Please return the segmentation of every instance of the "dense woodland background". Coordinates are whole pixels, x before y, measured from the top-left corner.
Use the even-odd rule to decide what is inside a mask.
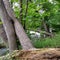
[[[0,38],[1,42],[3,39],[4,43],[1,45],[4,46],[5,44],[6,48],[9,48],[9,51],[12,52],[13,50],[20,49],[25,49],[25,50],[33,48],[55,48],[53,47],[58,48],[60,48],[60,0],[0,0],[0,19],[1,17],[0,22]]]

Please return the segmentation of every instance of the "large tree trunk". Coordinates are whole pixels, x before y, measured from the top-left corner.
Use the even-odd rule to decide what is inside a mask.
[[[3,41],[7,48],[8,46],[8,40],[4,29],[2,23],[0,26],[0,37],[1,37]]]
[[[7,12],[4,5],[3,0],[0,0],[0,16],[3,23],[3,25],[5,29],[8,40],[9,48],[10,52],[12,52],[12,51],[17,49],[16,42],[15,33],[13,25],[11,19],[7,13]]]
[[[13,11],[10,5],[9,0],[3,0],[7,11],[9,15],[12,19],[13,20],[15,29],[17,36],[18,37],[23,49],[27,50],[28,49],[34,48],[33,45],[32,45],[30,40],[26,34],[21,24],[22,23],[19,23],[17,19],[16,19]]]
[[[22,48],[26,50],[29,49],[33,48],[33,47],[30,40],[26,34],[21,24],[17,21],[15,23],[15,27],[16,33],[22,46]]]

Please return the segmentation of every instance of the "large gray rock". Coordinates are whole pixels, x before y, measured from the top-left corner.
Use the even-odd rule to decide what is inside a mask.
[[[1,56],[5,55],[8,51],[8,49],[6,48],[1,48],[0,51],[0,56]]]

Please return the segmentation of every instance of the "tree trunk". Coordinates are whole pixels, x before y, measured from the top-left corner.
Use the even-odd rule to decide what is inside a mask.
[[[2,23],[0,26],[0,37],[1,37],[3,41],[7,48],[8,46],[8,40],[4,29]]]
[[[16,42],[16,38],[14,37],[16,37],[15,34],[14,28],[12,23],[11,19],[7,13],[7,12],[4,5],[3,0],[0,0],[0,16],[3,23],[4,28],[8,39],[9,49],[11,53],[12,51],[17,49]]]
[[[48,29],[45,21],[44,20],[42,21],[44,28],[44,29],[47,33],[48,31]]]
[[[22,6],[22,0],[19,0],[20,6],[20,16],[19,20],[22,24],[22,9],[23,11]]]
[[[26,0],[26,7],[25,16],[24,17],[26,18],[28,10],[28,0]],[[26,31],[26,20],[24,20],[24,28]]]
[[[26,34],[21,24],[17,21],[15,23],[15,27],[16,33],[22,46],[22,48],[26,50],[29,49],[33,48],[33,47],[30,40]]]
[[[46,36],[54,37],[52,36],[54,35],[50,32],[49,28],[51,28],[45,23],[47,22],[43,20],[42,22],[43,24],[45,32],[46,31],[45,35],[46,33]]]
[[[28,49],[34,48],[33,45],[32,45],[30,40],[24,30],[21,24],[22,23],[19,23],[17,19],[16,19],[13,11],[10,5],[9,0],[3,0],[7,11],[12,20],[13,20],[15,29],[17,36],[18,37],[23,49],[27,50]]]

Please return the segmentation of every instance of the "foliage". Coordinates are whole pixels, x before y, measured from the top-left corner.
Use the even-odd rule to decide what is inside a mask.
[[[23,10],[22,15],[23,13],[23,17],[22,21],[24,25],[24,21],[26,25],[26,29],[32,30],[30,29],[34,30],[41,27],[41,23],[43,18],[47,16],[48,20],[49,21],[46,20],[49,25],[53,24],[51,23],[57,24],[58,21],[59,23],[60,20],[56,18],[58,18],[59,11],[58,13],[59,9],[59,2],[58,2],[54,0],[55,1],[43,0],[32,0],[32,2],[28,2],[28,7],[27,16],[25,17],[26,3],[26,1],[23,1],[23,5],[22,6]],[[19,6],[15,6],[14,8],[14,12],[15,12],[17,18],[19,18],[20,14],[19,16],[20,12],[19,10],[20,10]],[[18,1],[19,0],[11,0],[11,2],[14,2],[19,4]],[[55,22],[55,23],[53,22],[54,20]],[[25,21],[26,19],[26,23]],[[25,3],[24,4],[24,2],[25,2]],[[56,17],[56,15],[57,15],[57,16]],[[33,27],[34,27],[34,28],[33,29]]]
[[[27,1],[23,0],[23,6],[22,4],[23,13],[22,11],[23,16],[21,17],[23,17],[22,21],[24,25],[24,21],[26,25],[26,29],[29,30],[37,30],[39,27],[41,29],[42,26],[43,28],[42,24],[42,20],[46,17],[45,21],[49,26],[57,31],[60,30],[60,0],[50,0],[52,1],[46,0],[32,0],[32,2],[29,1],[28,4],[27,16],[25,18],[26,6],[26,2]],[[33,43],[35,47],[40,47],[38,48],[43,47],[59,47],[60,43],[59,40],[60,42],[59,38],[60,39],[59,33],[58,35],[57,35],[53,38],[48,38],[50,37],[39,40],[33,41]],[[13,8],[16,15],[16,18],[19,18],[20,13],[20,9],[19,6],[16,6]],[[12,3],[14,3],[14,2],[19,4],[18,1],[19,0],[11,0]],[[53,44],[53,42],[54,42],[54,43]]]
[[[58,34],[54,34],[56,35],[52,38],[47,37],[47,38],[37,40],[33,41],[32,41],[35,47],[38,48],[48,48],[46,47],[50,48],[52,48],[56,47],[54,48],[58,47],[59,49],[60,45],[60,31]]]

